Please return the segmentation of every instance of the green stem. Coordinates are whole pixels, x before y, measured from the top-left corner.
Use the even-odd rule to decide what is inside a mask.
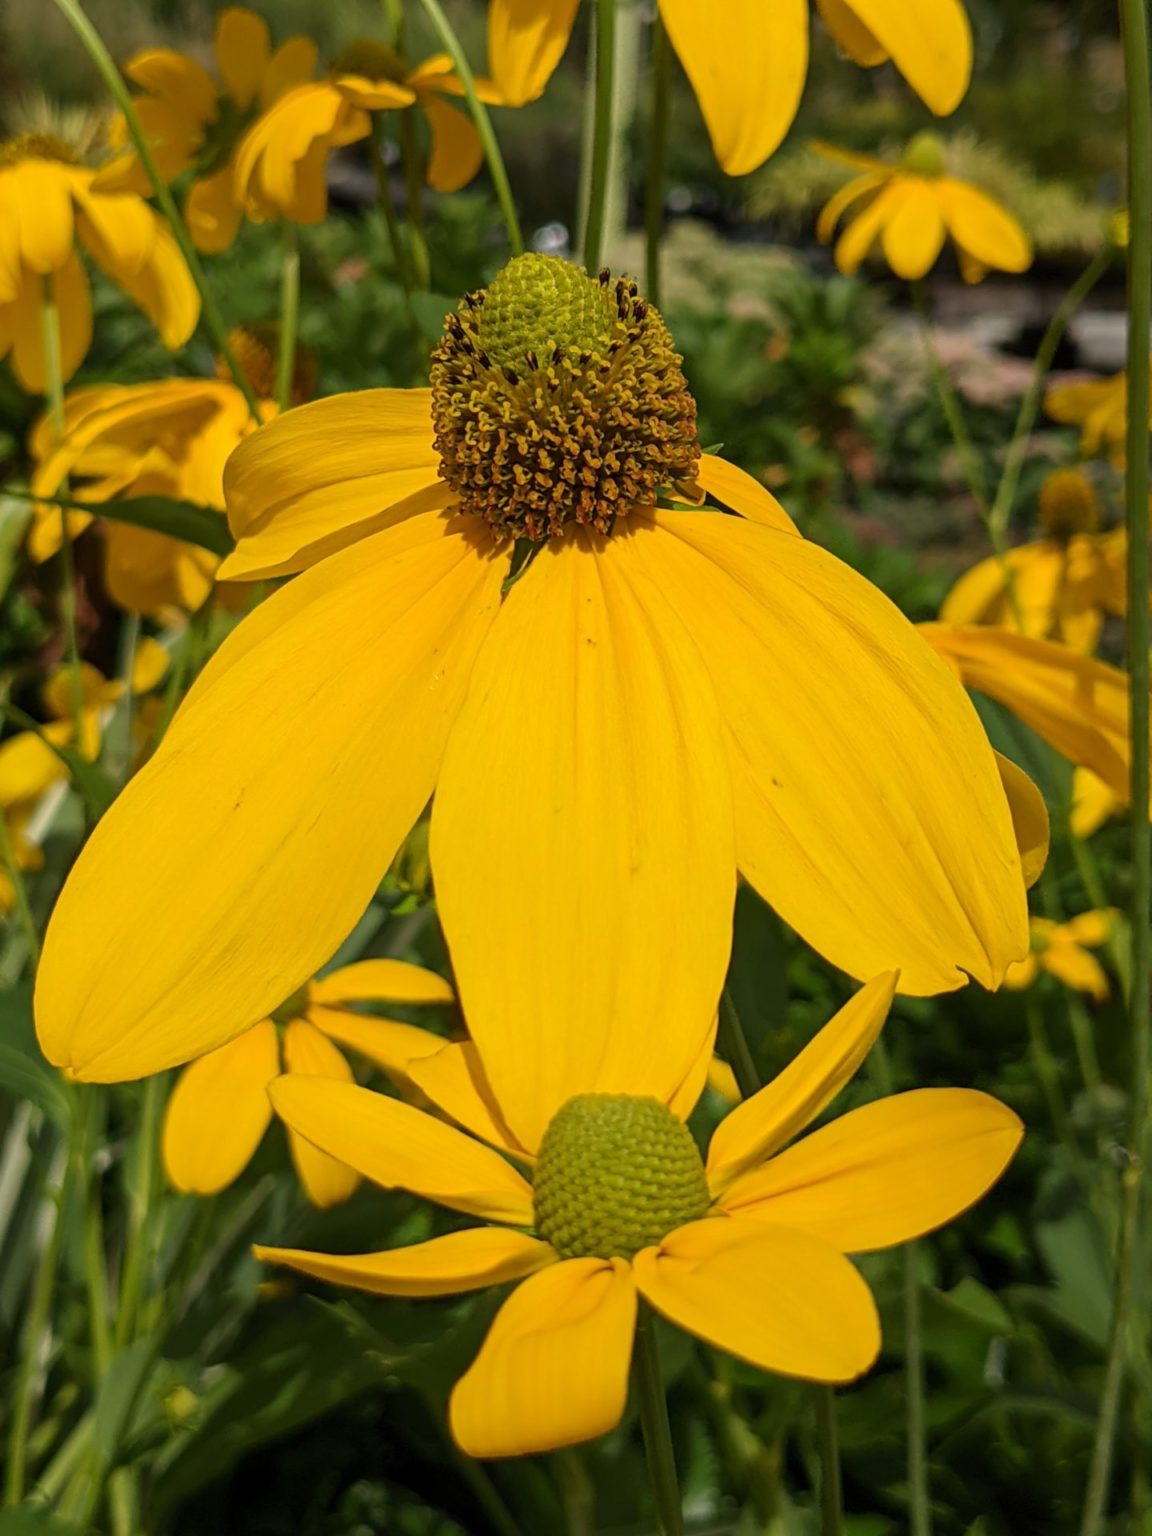
[[[170,228],[200,296],[203,318],[214,345],[247,403],[251,415],[257,423],[261,419],[256,396],[235,355],[222,317],[207,283],[202,265],[171,192],[160,173],[131,95],[111,55],[77,0],[54,0],[55,5],[75,32],[120,110],[142,166],[151,183],[158,206]]]
[[[1025,992],[1025,1011],[1032,1063],[1043,1092],[1053,1128],[1062,1144],[1078,1159],[1079,1153],[1071,1130],[1067,1106],[1050,1040],[1040,1007],[1033,988]]]
[[[1152,78],[1150,74],[1149,23],[1146,0],[1119,0],[1126,80],[1129,235],[1127,275],[1128,297],[1126,479],[1125,483],[1128,578],[1128,663],[1130,692],[1132,889],[1130,907],[1130,981],[1131,1077],[1129,1089],[1128,1155],[1117,1244],[1112,1325],[1081,1527],[1081,1536],[1100,1536],[1104,1524],[1124,1382],[1132,1359],[1143,1347],[1144,1335],[1139,1267],[1148,1141],[1150,1034],[1152,1027],[1152,829],[1149,819],[1149,439],[1149,336],[1152,325]]]
[[[7,815],[0,811],[0,856],[13,890],[13,897],[16,914],[27,945],[33,970],[38,967],[40,955],[40,942],[36,924],[30,905],[23,873],[18,864],[10,833]]]
[[[391,193],[387,166],[383,155],[381,141],[383,123],[380,113],[373,117],[373,131],[369,139],[370,156],[377,187],[377,200],[384,217],[398,279],[403,290],[410,317],[411,312],[412,278],[407,251]]]
[[[425,231],[423,210],[424,168],[416,131],[415,115],[411,109],[402,109],[399,114],[400,124],[400,145],[405,175],[409,241],[414,288],[419,291],[429,291],[431,282],[430,260]]]
[[[128,1202],[128,1234],[121,1280],[114,1339],[116,1350],[122,1350],[134,1336],[149,1246],[148,1219],[154,1197],[157,1160],[157,1133],[163,1089],[162,1075],[154,1075],[143,1082],[141,1109]]]
[[[650,1484],[656,1509],[658,1536],[683,1536],[682,1501],[679,1488],[666,1399],[663,1385],[653,1315],[642,1300],[637,1321],[633,1361],[633,1375]]]
[[[499,204],[513,255],[522,254],[524,247],[519,221],[505,167],[489,114],[478,94],[474,77],[461,44],[438,0],[420,0],[423,9],[444,47],[452,59],[454,70],[462,84],[472,119],[482,144],[488,169]]]
[[[593,129],[587,205],[584,226],[584,266],[591,275],[600,269],[612,146],[615,56],[616,0],[596,0],[595,27],[595,80]]]
[[[982,468],[970,437],[960,404],[936,347],[927,301],[921,283],[912,283],[911,288],[914,304],[920,320],[925,353],[936,394],[958,453],[969,489],[983,520],[988,524],[990,512]]]
[[[820,1448],[821,1476],[820,1498],[821,1514],[821,1536],[839,1536],[843,1528],[843,1508],[839,1452],[839,1440],[835,1392],[831,1387],[817,1386],[814,1390],[817,1426],[817,1436]]]
[[[731,1067],[743,1099],[749,1098],[760,1090],[761,1080],[737,1011],[729,990],[725,988],[720,1002],[717,1044],[720,1054]]]
[[[100,1180],[93,1166],[92,1151],[97,1142],[102,1098],[101,1090],[92,1084],[76,1089],[73,1101],[74,1128],[73,1133],[74,1178],[83,1195],[83,1265],[87,1295],[87,1308],[93,1358],[93,1373],[97,1386],[106,1374],[112,1357],[112,1339],[108,1316],[108,1303]]]
[[[65,632],[70,673],[70,690],[74,743],[78,751],[83,751],[83,723],[84,703],[77,630],[75,575],[67,510],[60,508],[60,615]],[[53,273],[42,279],[41,298],[41,336],[48,411],[57,442],[62,441],[65,431],[64,391],[59,314]]]
[[[297,226],[286,219],[281,226],[282,253],[281,262],[281,298],[277,364],[276,401],[278,411],[282,413],[291,408],[298,332],[300,288],[300,258]]]
[[[645,197],[646,265],[646,297],[658,308],[661,302],[661,253],[664,229],[664,210],[671,75],[671,48],[658,11],[652,23],[651,88],[647,173]]]

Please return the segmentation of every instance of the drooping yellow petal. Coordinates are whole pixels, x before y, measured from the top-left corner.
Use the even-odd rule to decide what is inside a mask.
[[[372,79],[362,74],[342,73],[335,77],[335,81],[347,100],[356,106],[368,111],[378,111],[409,107],[417,100],[413,91],[386,78]]]
[[[872,585],[817,546],[737,519],[692,512],[657,512],[647,533],[638,526],[629,553],[687,623],[707,663],[728,730],[737,819],[737,850],[741,870],[789,924],[833,963],[862,979],[899,967],[903,993],[926,994],[963,985],[965,971],[990,986],[1028,949],[1026,902],[1011,818],[991,747],[955,676],[921,643],[912,626]]]
[[[673,46],[695,92],[721,166],[731,176],[753,171],[777,149],[795,118],[809,62],[807,0],[774,0],[768,8],[759,0],[727,0],[721,25],[715,13],[697,0],[660,0],[660,12]]]
[[[47,388],[41,320],[43,299],[46,289],[54,293],[58,310],[62,376],[67,382],[86,356],[92,338],[92,309],[88,279],[78,255],[74,249],[61,268],[44,278],[27,268],[22,268],[19,295],[12,307],[12,366],[21,384],[31,393],[44,394]]]
[[[97,243],[106,256],[105,265],[119,281],[118,273],[137,274],[148,259],[155,244],[157,225],[155,213],[142,199],[133,194],[114,195],[94,192],[89,178],[77,177],[73,184],[78,229],[84,242],[91,247]]]
[[[252,1254],[261,1262],[279,1264],[330,1283],[382,1295],[406,1297],[426,1297],[456,1295],[521,1279],[557,1261],[551,1246],[525,1234],[496,1227],[480,1227],[444,1235],[409,1247],[354,1255],[339,1255],[255,1245]]]
[[[299,36],[288,39],[274,51],[260,86],[260,105],[264,110],[289,91],[308,82],[315,72],[317,60],[317,46],[310,38]]]
[[[914,6],[906,0],[846,0],[846,6],[859,26],[871,36],[933,113],[940,117],[955,111],[967,89],[972,69],[972,41],[971,30],[962,0],[918,0]],[[861,64],[870,65],[880,62],[871,50],[859,48],[859,34],[837,25],[837,14],[844,6],[817,0],[835,39]]]
[[[439,1051],[444,1043],[443,1037],[424,1029],[398,1021],[381,1019],[338,1008],[326,1008],[310,1003],[306,1016],[320,1030],[330,1037],[358,1052],[394,1077],[407,1079],[409,1062]]]
[[[16,207],[5,209],[5,218],[16,220],[21,264],[40,276],[57,271],[65,265],[73,251],[73,184],[86,175],[64,164],[44,159],[32,158],[18,162],[9,169],[10,187]]]
[[[358,920],[401,842],[432,792],[447,731],[458,710],[480,642],[496,610],[503,567],[485,554],[475,532],[434,517],[414,520],[334,556],[268,599],[230,636],[198,679],[155,755],[103,818],[67,881],[50,924],[37,986],[38,1029],[48,1058],[86,1080],[116,1080],[155,1071],[212,1048],[277,1007],[327,959]]]
[[[604,538],[583,529],[546,545],[508,595],[479,659],[470,693],[449,741],[433,807],[430,846],[439,906],[466,1015],[500,1106],[521,1143],[533,1151],[557,1107],[575,1092],[650,1093],[666,1102],[696,1059],[714,1016],[730,946],[734,867],[729,779],[715,700],[702,663],[676,614],[657,589],[640,594],[633,575],[634,545],[652,531]],[[703,520],[747,526],[739,519],[704,513]],[[515,942],[493,942],[494,930],[516,935]]]
[[[938,1228],[974,1204],[1003,1173],[1021,1141],[1024,1126],[1011,1110],[988,1095],[968,1089],[929,1089],[908,1092],[870,1103],[833,1121],[738,1180],[720,1200],[723,1208],[739,1218],[798,1228],[846,1253],[871,1251],[904,1242]]]
[[[985,194],[964,182],[945,177],[940,180],[939,196],[945,219],[954,240],[980,265],[1014,273],[1026,270],[1032,263],[1031,243],[1019,223],[1004,209]]]
[[[184,206],[185,219],[194,243],[199,250],[208,253],[218,253],[228,248],[234,241],[242,216],[242,210],[234,195],[234,167],[229,163],[212,175],[195,179],[189,189]]]
[[[886,221],[895,213],[902,201],[902,188],[894,178],[890,178],[847,224],[834,249],[834,259],[838,270],[846,275],[854,275],[881,238]]]
[[[455,994],[450,983],[436,973],[417,965],[391,958],[374,958],[348,965],[312,982],[309,991],[311,1001],[327,1005],[353,1001],[378,1000],[401,1004],[452,1005]]]
[[[942,249],[945,231],[944,222],[934,183],[926,177],[909,176],[902,179],[902,199],[889,216],[883,232],[883,247],[887,262],[897,276],[909,281],[917,281],[925,276],[935,263]]]
[[[221,76],[236,107],[244,112],[255,100],[270,57],[270,40],[268,27],[264,19],[253,11],[239,6],[229,6],[218,14],[215,31],[215,51]]]
[[[848,1382],[862,1374],[874,1361],[880,1346],[880,1325],[870,1290],[850,1262],[834,1247],[802,1231],[783,1226],[757,1228],[753,1223],[713,1217],[675,1230],[658,1246],[638,1253],[633,1262],[637,1290],[658,1312],[686,1331],[745,1361],[778,1374],[825,1382]]]
[[[430,186],[441,192],[457,191],[470,183],[477,174],[483,162],[483,148],[478,134],[470,119],[457,109],[429,94],[423,100],[422,105],[432,131],[432,145],[427,170],[427,179]]]
[[[1098,947],[1106,943],[1114,932],[1121,916],[1117,909],[1109,908],[1090,911],[1074,917],[1062,926],[1062,932],[1076,944]]]
[[[292,1159],[301,1183],[310,1202],[321,1209],[341,1203],[352,1195],[360,1181],[358,1173],[343,1162],[314,1146],[288,1125],[288,1140]],[[283,1046],[285,1070],[306,1080],[321,1078],[344,1084],[353,1084],[352,1073],[345,1059],[320,1031],[303,1018],[289,1021],[284,1034]]]
[[[293,573],[375,530],[386,515],[416,493],[434,488],[438,505],[447,505],[449,490],[437,475],[439,459],[433,445],[430,391],[378,389],[331,397],[289,411],[247,438],[230,459],[225,474],[225,496],[237,548],[221,568],[222,579],[250,579]]]
[[[67,767],[48,743],[67,745],[74,730],[70,720],[48,722],[39,733],[29,730],[16,733],[0,744],[0,806],[12,806],[37,799],[49,787],[67,776]]]
[[[829,33],[840,48],[844,50],[854,62],[864,67],[871,68],[886,62],[887,56],[883,48],[850,7],[849,0],[816,0],[817,9]]]
[[[179,1191],[211,1196],[231,1184],[249,1163],[273,1115],[266,1088],[281,1070],[275,1025],[266,1019],[230,1042],[193,1062],[178,1078],[167,1105],[162,1138],[162,1156],[168,1177]]]
[[[1039,956],[1041,967],[1069,987],[1086,993],[1099,1003],[1107,999],[1110,990],[1107,976],[1097,959],[1088,951],[1072,943],[1054,943]]]
[[[1035,981],[1039,970],[1037,955],[1031,953],[1009,967],[1002,984],[1006,990],[1024,990]]]
[[[125,75],[149,94],[159,97],[168,105],[177,107],[188,118],[202,125],[215,117],[217,106],[217,88],[210,74],[198,62],[184,54],[168,48],[154,48],[137,53],[124,66]]]
[[[702,454],[697,467],[697,483],[718,502],[754,522],[799,535],[796,525],[774,496],[754,477],[730,462],[711,454]]]
[[[996,761],[1010,809],[1025,885],[1030,889],[1039,878],[1047,861],[1050,843],[1050,825],[1046,804],[1036,785],[1024,771],[1000,753],[995,753]]]
[[[1087,769],[1078,767],[1074,770],[1073,781],[1072,806],[1069,820],[1070,827],[1075,836],[1083,839],[1089,837],[1123,808],[1123,802],[1099,776]]]
[[[579,0],[489,0],[487,27],[487,50],[490,70],[508,105],[521,106],[540,95],[566,48]]]
[[[525,1180],[497,1153],[433,1117],[396,1099],[347,1083],[338,1083],[320,1078],[282,1077],[270,1089],[274,1109],[286,1123],[317,1147],[350,1166],[384,1188],[400,1188],[446,1206],[488,1220],[528,1227],[533,1223],[532,1190]]]
[[[132,691],[137,694],[148,692],[159,684],[167,672],[171,658],[168,650],[161,642],[149,636],[142,636],[137,643],[132,659],[131,676]]]
[[[879,190],[890,177],[886,167],[882,174],[869,173],[855,178],[836,191],[821,210],[817,220],[816,231],[817,238],[823,243],[830,241],[842,214],[855,203]]]
[[[597,1437],[618,1425],[625,1406],[636,1311],[636,1293],[630,1268],[623,1260],[572,1259],[552,1266],[529,1278],[512,1293],[497,1315],[475,1361],[455,1387],[450,1402],[450,1424],[455,1441],[469,1456],[487,1458],[549,1451]]]
[[[479,1054],[472,1042],[455,1042],[443,1045],[437,1052],[410,1062],[409,1077],[436,1107],[460,1125],[485,1141],[523,1159],[526,1155],[508,1127],[485,1075]]]
[[[878,1036],[889,1011],[898,978],[895,972],[886,972],[867,983],[772,1082],[731,1111],[714,1132],[706,1159],[709,1182],[714,1196],[745,1171],[762,1163],[798,1134],[825,1108],[855,1074]]]

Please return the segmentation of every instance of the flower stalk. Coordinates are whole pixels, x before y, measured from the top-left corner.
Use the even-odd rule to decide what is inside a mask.
[[[651,90],[645,206],[646,260],[646,296],[654,305],[661,305],[661,248],[664,232],[664,208],[670,102],[671,48],[662,20],[657,12],[652,24],[650,75]]]
[[[601,264],[613,134],[613,108],[615,83],[616,27],[616,0],[597,0],[595,19],[595,81],[591,147],[584,229],[583,256],[585,269],[591,274],[597,272]]]
[[[677,1477],[666,1398],[662,1378],[653,1315],[646,1305],[641,1303],[637,1323],[633,1361],[634,1381],[650,1482],[656,1507],[658,1536],[683,1536],[682,1502]]]
[[[300,256],[297,226],[285,219],[281,226],[281,298],[277,364],[276,401],[278,411],[282,413],[291,407],[298,331],[300,290]]]

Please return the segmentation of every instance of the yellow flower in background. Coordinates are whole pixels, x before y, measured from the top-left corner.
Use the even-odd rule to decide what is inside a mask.
[[[1126,612],[1126,536],[1123,528],[1101,535],[1099,507],[1091,481],[1077,469],[1059,469],[1048,476],[1039,488],[1038,516],[1046,537],[1008,550],[1003,559],[991,556],[961,575],[943,603],[939,617],[944,623],[994,625],[1039,638],[1054,640],[1088,654],[1094,651],[1106,613],[1122,615]]]
[[[1087,993],[1096,1001],[1105,1001],[1109,994],[1108,979],[1102,967],[1090,950],[1107,943],[1120,915],[1115,909],[1089,911],[1061,924],[1038,916],[1031,919],[1032,947],[1028,957],[1009,968],[1004,984],[1008,989],[1021,990],[1030,986],[1041,972],[1046,972],[1071,988]]]
[[[312,78],[316,62],[316,45],[307,37],[293,37],[273,51],[266,21],[243,7],[228,7],[217,16],[215,48],[219,82],[195,60],[168,48],[147,49],[124,64],[124,75],[144,92],[133,102],[160,172],[167,182],[191,172],[183,213],[194,244],[205,252],[221,252],[233,242],[244,211],[236,189],[235,164],[237,147],[250,124],[284,94]],[[149,195],[152,186],[134,151],[128,151],[101,172],[97,186]]]
[[[253,218],[282,217],[303,225],[321,222],[327,214],[326,164],[330,151],[368,137],[372,130],[370,113],[419,107],[431,129],[431,150],[427,170],[428,184],[443,192],[456,191],[474,178],[484,158],[480,140],[469,118],[443,98],[462,96],[462,87],[447,55],[434,55],[410,71],[394,50],[374,41],[364,40],[349,45],[333,64],[330,79],[302,84],[282,97],[249,131],[236,158],[236,190]],[[503,103],[489,81],[477,81],[478,92],[489,104]]]
[[[18,380],[31,393],[45,393],[46,381],[41,312],[45,297],[57,306],[63,377],[69,379],[87,353],[93,331],[89,280],[79,255],[79,246],[149,317],[167,348],[176,349],[189,339],[199,319],[200,297],[165,221],[134,192],[108,193],[97,188],[95,172],[77,163],[76,156],[63,141],[47,134],[27,134],[0,145],[0,357],[8,353]]]
[[[719,164],[732,176],[753,171],[778,147],[796,116],[808,69],[809,0],[728,0],[721,13],[697,0],[659,0],[660,18],[698,99]],[[816,0],[816,8],[833,39],[856,63],[869,68],[890,60],[935,115],[946,115],[956,109],[968,86],[972,61],[971,31],[961,0],[918,0],[913,9],[906,0]],[[577,9],[577,0],[490,0],[488,14],[488,55],[493,76],[509,105],[522,105],[540,95],[566,48]]]
[[[269,1089],[278,1114],[301,1136],[385,1188],[401,1188],[487,1223],[397,1250],[344,1255],[258,1246],[256,1256],[324,1280],[383,1295],[442,1297],[520,1280],[494,1320],[479,1353],[452,1393],[449,1418],[456,1443],[472,1457],[509,1456],[560,1448],[610,1431],[623,1416],[638,1297],[683,1330],[762,1369],[807,1380],[849,1382],[870,1368],[881,1344],[872,1295],[848,1255],[891,1247],[939,1227],[979,1199],[1010,1162],[1023,1132],[1018,1118],[996,1100],[972,1090],[925,1089],[870,1103],[795,1141],[851,1078],[881,1030],[897,977],[888,972],[863,987],[788,1068],[721,1121],[703,1161],[685,1122],[702,1088],[711,1057],[712,1030],[703,1027],[653,1050],[657,1019],[611,1032],[612,1059],[602,1059],[598,1029],[566,1042],[567,1082],[546,1075],[522,1052],[523,1023],[511,1013],[483,1050],[453,1044],[409,1066],[414,1082],[462,1131],[397,1101],[348,1084],[284,1077]],[[626,1079],[613,1069],[627,1059]]]
[[[7,836],[16,868],[22,873],[33,873],[40,870],[44,863],[43,853],[38,843],[30,838],[27,830],[29,811],[24,808],[6,808],[0,814],[4,814]],[[16,888],[7,868],[0,866],[0,915],[8,915],[16,906]]]
[[[220,569],[227,580],[303,573],[264,602],[215,653],[155,755],[95,830],[56,905],[36,989],[40,1038],[50,1059],[85,1080],[139,1076],[216,1047],[265,1015],[339,947],[432,795],[431,865],[458,986],[478,1044],[510,1014],[533,1023],[526,1054],[543,1053],[562,1082],[570,1038],[607,1038],[634,1018],[660,1016],[668,1045],[716,1008],[728,960],[737,869],[813,947],[854,976],[900,964],[904,989],[920,995],[998,979],[1028,945],[1024,877],[1012,814],[1024,798],[1033,833],[1037,792],[1015,768],[1010,794],[964,689],[894,606],[856,572],[804,539],[762,485],[698,448],[694,404],[662,320],[627,281],[596,280],[552,257],[524,256],[449,317],[427,390],[372,390],[309,404],[260,429],[233,454],[225,480],[237,548]],[[682,504],[708,494],[743,516]],[[509,582],[515,548],[534,554]]]
[[[947,238],[954,244],[964,281],[977,282],[992,268],[1014,273],[1023,272],[1032,262],[1032,247],[1020,224],[991,197],[965,181],[947,174],[944,147],[935,135],[924,132],[911,141],[901,161],[892,163],[818,142],[813,146],[822,154],[862,173],[836,192],[822,210],[816,227],[819,240],[831,241],[838,221],[849,209],[856,209],[834,248],[835,263],[841,272],[853,275],[872,252],[880,249],[895,275],[911,282],[924,277],[938,260]]]
[[[1070,828],[1074,835],[1082,839],[1088,838],[1110,819],[1123,810],[1126,802],[1102,779],[1089,769],[1076,767],[1073,774],[1072,801],[1069,820]]]
[[[1080,452],[1086,456],[1105,454],[1116,468],[1124,468],[1127,407],[1127,389],[1126,372],[1122,371],[1110,377],[1050,385],[1045,395],[1044,409],[1057,423],[1081,426]],[[1148,424],[1152,429],[1152,413]]]
[[[407,1081],[407,1062],[442,1049],[444,1038],[416,1026],[363,1014],[355,1005],[372,1001],[406,1005],[451,1005],[455,999],[451,986],[434,972],[391,958],[357,962],[309,983],[268,1017],[226,1044],[193,1062],[180,1076],[167,1105],[161,1151],[169,1179],[180,1192],[208,1195],[220,1192],[240,1175],[258,1148],[273,1114],[267,1086],[283,1072],[352,1084],[352,1072],[335,1042],[351,1048],[396,1078]],[[360,1176],[345,1164],[321,1151],[288,1127],[289,1146],[298,1177],[310,1201],[321,1208],[342,1202],[353,1193]]]

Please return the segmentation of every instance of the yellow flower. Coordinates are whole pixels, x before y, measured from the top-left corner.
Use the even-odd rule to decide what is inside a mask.
[[[657,1024],[613,1032],[613,1059],[600,1063],[599,1031],[565,1040],[566,1081],[540,1074],[522,1052],[514,1014],[481,1052],[455,1044],[410,1065],[412,1079],[463,1132],[399,1102],[354,1086],[287,1076],[269,1090],[277,1111],[299,1134],[385,1188],[402,1188],[487,1223],[396,1250],[349,1256],[259,1246],[256,1256],[328,1281],[390,1296],[441,1296],[522,1280],[497,1314],[477,1357],[453,1391],[449,1416],[456,1443],[476,1458],[556,1449],[612,1430],[623,1413],[638,1297],[679,1327],[762,1369],[810,1380],[846,1383],[869,1369],[880,1347],[879,1321],[869,1289],[847,1256],[897,1245],[942,1225],[973,1204],[1003,1172],[1023,1135],[1018,1117],[994,1099],[972,1090],[925,1089],[870,1103],[795,1141],[847,1083],[879,1034],[897,978],[888,972],[863,987],[786,1070],[721,1121],[704,1162],[684,1122],[699,1095],[710,1060],[712,1031],[701,1027],[672,1046]]]
[[[371,131],[371,112],[419,107],[429,122],[433,142],[427,170],[428,183],[440,191],[455,191],[473,179],[482,163],[482,146],[470,119],[442,98],[463,93],[447,55],[434,55],[410,71],[394,51],[377,42],[364,40],[351,44],[334,63],[330,79],[301,84],[284,96],[251,127],[236,156],[236,186],[252,217],[282,217],[304,225],[322,221],[327,211],[326,163],[330,150],[364,139]],[[478,92],[485,101],[501,105],[502,98],[487,81],[477,81]]]
[[[398,1004],[451,1004],[455,998],[448,983],[431,971],[393,959],[372,959],[347,966],[309,983],[273,1013],[225,1045],[199,1058],[183,1071],[168,1102],[162,1141],[163,1160],[170,1180],[182,1192],[211,1196],[235,1181],[253,1156],[273,1115],[267,1086],[283,1072],[351,1084],[351,1069],[333,1041],[352,1048],[398,1079],[407,1080],[407,1063],[437,1051],[445,1044],[441,1036],[409,1024],[364,1015],[354,1005],[370,1000]],[[356,1171],[315,1147],[289,1127],[288,1140],[297,1174],[311,1203],[324,1208],[349,1198],[360,1179]]]
[[[1047,414],[1059,423],[1081,426],[1080,452],[1087,456],[1105,453],[1116,468],[1124,468],[1127,406],[1126,372],[1122,371],[1109,377],[1049,386],[1044,403]],[[1152,413],[1148,424],[1152,427]]]
[[[878,246],[896,276],[913,281],[923,278],[939,258],[947,236],[955,245],[962,275],[968,283],[980,280],[990,267],[1014,273],[1024,271],[1032,262],[1031,244],[1017,221],[987,194],[946,172],[944,149],[935,135],[924,133],[912,140],[901,161],[895,164],[821,143],[814,146],[823,154],[862,172],[833,195],[820,214],[816,230],[820,241],[829,241],[842,214],[854,205],[859,205],[835,246],[835,261],[841,272],[852,275]]]
[[[627,281],[596,280],[554,258],[522,256],[449,319],[427,390],[372,390],[309,404],[260,429],[233,454],[225,479],[237,547],[220,574],[248,580],[303,571],[236,628],[202,674],[156,754],[96,829],[65,887],[49,930],[38,985],[39,1031],[49,1059],[93,1080],[148,1073],[216,1046],[264,1015],[325,961],[355,924],[434,790],[430,858],[458,985],[478,1043],[509,1014],[532,1022],[541,1040],[611,1033],[633,1016],[660,1017],[669,1044],[716,1005],[728,961],[737,868],[819,952],[856,977],[898,964],[911,994],[997,981],[1028,944],[1025,894],[1010,805],[993,753],[959,682],[893,605],[859,575],[804,538],[761,484],[698,448],[694,406],[664,324]],[[707,493],[742,516],[671,502]],[[563,1079],[565,1048],[548,1046],[552,1069]]]
[[[1119,915],[1114,909],[1090,911],[1061,924],[1037,916],[1031,919],[1032,947],[1028,957],[1009,968],[1004,984],[1008,989],[1021,990],[1031,985],[1042,970],[1049,973],[1070,988],[1088,993],[1097,1001],[1103,1001],[1110,995],[1107,976],[1097,960],[1088,950],[1106,943]]]
[[[1072,801],[1069,822],[1072,833],[1082,839],[1088,838],[1106,822],[1122,810],[1125,803],[1100,777],[1087,768],[1076,767],[1073,774]]]
[[[272,52],[267,24],[259,15],[240,6],[223,9],[216,22],[215,46],[219,83],[198,62],[168,48],[153,48],[137,54],[124,66],[125,76],[145,92],[134,103],[161,175],[168,181],[192,172],[183,212],[192,238],[199,249],[208,252],[224,251],[234,240],[244,209],[236,188],[236,150],[248,126],[284,94],[311,79],[316,63],[316,44],[304,37],[293,37]],[[147,196],[152,186],[135,153],[129,150],[101,173],[98,184],[113,190],[131,190]]]
[[[697,97],[720,165],[732,176],[753,171],[779,146],[795,117],[807,75],[809,19],[808,0],[728,0],[721,13],[697,0],[659,0],[660,16]],[[972,60],[971,32],[961,0],[918,0],[913,12],[906,0],[816,0],[816,7],[832,37],[856,63],[869,68],[890,60],[936,116],[953,112],[967,90]],[[579,0],[489,0],[488,48],[491,70],[509,105],[521,105],[539,95],[566,48]]]
[[[40,846],[28,836],[27,827],[30,812],[28,807],[4,807],[3,812],[8,838],[16,868],[23,873],[35,872],[43,868],[44,858]],[[0,914],[6,915],[12,911],[16,903],[16,888],[6,867],[0,866]]]
[[[199,295],[165,221],[135,193],[102,193],[94,183],[95,172],[78,164],[69,146],[49,135],[29,134],[0,145],[0,356],[10,352],[14,371],[26,390],[42,394],[46,387],[41,315],[43,297],[53,298],[58,308],[62,370],[65,380],[73,374],[88,350],[93,325],[88,279],[76,248],[79,241],[95,263],[146,313],[168,348],[176,349],[191,337],[199,316]]]
[[[1064,644],[1088,654],[1095,649],[1105,613],[1126,613],[1125,557],[1127,540],[1123,528],[1104,535],[1099,534],[1099,509],[1091,482],[1079,470],[1063,469],[1050,473],[1039,490],[1039,515],[1045,538],[1008,550],[1003,560],[993,556],[978,563],[957,581],[942,606],[940,616],[944,623],[992,625]]]

